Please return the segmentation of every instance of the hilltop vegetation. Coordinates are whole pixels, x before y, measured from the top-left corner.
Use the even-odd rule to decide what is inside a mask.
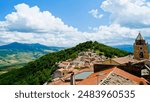
[[[56,64],[58,62],[63,61],[69,59],[73,59],[77,57],[79,52],[83,51],[87,51],[89,49],[93,50],[97,53],[99,54],[103,54],[107,57],[119,56],[124,56],[128,55],[128,52],[120,50],[116,48],[114,48],[101,44],[97,42],[87,41],[89,42],[82,43],[74,47],[59,51],[60,52],[56,52],[50,53],[41,57],[40,58],[25,65],[23,68],[11,70],[10,72],[0,75],[0,84],[10,84],[8,85],[15,84],[24,84],[37,85],[42,84],[47,81],[51,81],[51,74],[58,68]]]

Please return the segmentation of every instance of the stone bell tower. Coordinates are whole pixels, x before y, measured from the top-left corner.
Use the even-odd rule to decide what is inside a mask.
[[[146,43],[146,42],[142,36],[140,32],[139,33],[135,41],[134,46],[134,58],[138,60],[147,59],[149,59],[149,54],[148,47],[148,43]]]

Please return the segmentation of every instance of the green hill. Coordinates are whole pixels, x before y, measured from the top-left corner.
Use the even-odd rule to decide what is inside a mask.
[[[16,85],[21,84],[37,85],[42,84],[47,81],[50,81],[51,79],[51,75],[57,68],[56,62],[58,62],[63,61],[68,59],[72,59],[76,58],[79,52],[89,50],[87,49],[91,49],[100,54],[104,54],[107,57],[120,56],[124,56],[128,55],[128,52],[120,50],[116,48],[114,48],[101,44],[97,42],[87,41],[89,42],[82,43],[74,47],[59,51],[60,52],[56,52],[50,53],[41,57],[38,59],[25,65],[23,68],[17,69],[12,70],[7,73],[0,75],[0,84],[4,84],[11,85],[11,84]]]

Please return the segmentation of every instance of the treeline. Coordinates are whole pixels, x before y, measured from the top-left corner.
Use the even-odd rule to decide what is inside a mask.
[[[75,47],[62,50],[58,52],[50,53],[46,55],[45,55],[38,59],[25,65],[24,67],[19,69],[15,69],[7,73],[0,75],[0,84],[7,85],[40,85],[47,81],[51,81],[51,76],[54,71],[58,68],[56,63],[62,61],[64,61],[68,59],[73,59],[77,57],[79,52],[84,51],[86,51],[90,49],[92,50],[102,52],[99,54],[103,54],[107,57],[119,56],[123,56],[128,55],[128,52],[124,51],[101,44],[97,42],[87,41],[89,42],[81,43]]]

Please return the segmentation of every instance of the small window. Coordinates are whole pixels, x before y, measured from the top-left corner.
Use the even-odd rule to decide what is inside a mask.
[[[139,56],[141,57],[139,58],[144,58],[143,52],[140,52]]]

